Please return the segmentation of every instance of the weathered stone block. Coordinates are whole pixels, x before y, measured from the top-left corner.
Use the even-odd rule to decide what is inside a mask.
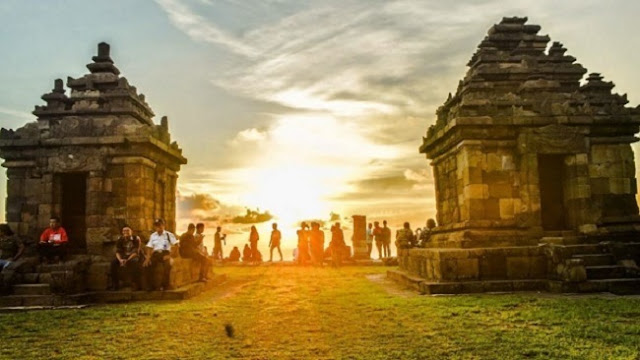
[[[489,186],[486,184],[471,184],[464,187],[464,194],[467,199],[487,199],[489,196]]]

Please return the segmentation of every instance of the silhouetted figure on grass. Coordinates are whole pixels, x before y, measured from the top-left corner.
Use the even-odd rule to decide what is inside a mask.
[[[366,242],[368,254],[368,257],[371,258],[372,249],[373,245],[373,224],[369,223],[367,228],[366,231]]]
[[[222,260],[223,258],[223,250],[222,246],[224,241],[224,245],[226,245],[226,234],[224,234],[220,231],[222,230],[220,226],[216,227],[216,232],[214,236],[214,242],[213,255],[214,259],[217,259]]]
[[[247,244],[246,243],[243,249],[243,254],[242,261],[245,262],[250,262],[252,259],[252,251],[249,245]]]
[[[382,229],[379,225],[379,221],[375,221],[374,223],[374,227],[372,231],[372,233],[378,253],[379,257],[379,259],[382,259],[383,252],[382,252],[384,240],[383,239]]]
[[[237,246],[235,246],[230,253],[229,258],[228,256],[228,261],[232,262],[236,262],[240,261],[241,257],[241,254]]]
[[[387,222],[385,219],[383,222],[382,232],[383,242],[383,257],[390,257],[391,255],[390,247],[391,241],[391,232],[390,228],[387,227]]]
[[[253,261],[257,261],[258,257],[258,251],[257,244],[259,240],[259,235],[255,226],[251,226],[250,234],[249,236],[249,240],[251,251],[251,258]]]
[[[309,237],[311,257],[312,263],[317,266],[322,266],[324,258],[324,232],[320,229],[320,225],[316,222],[311,222],[311,229],[309,232]]]
[[[332,263],[334,267],[340,267],[342,263],[342,260],[346,245],[344,239],[344,234],[339,221],[332,227],[332,239],[330,244],[331,252]]]
[[[281,241],[281,233],[279,229],[278,231],[277,225],[278,227],[277,223],[273,223],[272,226],[272,231],[270,239],[269,248],[270,246],[270,260],[268,261],[272,262],[273,252],[274,249],[277,249],[280,256],[280,261],[283,261],[283,257],[282,252],[280,247]]]
[[[301,228],[297,230],[298,242],[298,264],[303,265],[308,263],[310,258],[309,253],[309,235],[308,226],[305,222],[301,222]]]
[[[41,234],[38,246],[38,250],[40,257],[40,261],[46,260],[49,263],[51,260],[64,261],[67,254],[68,237],[65,229],[61,226],[59,217],[51,217],[49,223],[49,227]]]

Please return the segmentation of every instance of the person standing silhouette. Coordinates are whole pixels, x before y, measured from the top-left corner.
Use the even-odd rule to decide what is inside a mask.
[[[258,257],[259,259],[258,253],[257,244],[259,240],[259,235],[255,226],[251,226],[249,240],[251,251],[251,257],[252,261],[257,261]]]
[[[374,223],[374,227],[372,231],[372,233],[378,253],[379,257],[379,259],[382,259],[383,238],[382,229],[379,225],[379,221],[375,221]]]
[[[337,222],[332,229],[332,239],[330,245],[332,262],[334,267],[340,267],[342,263],[342,260],[346,245],[344,239],[344,235],[343,231],[339,222]]]
[[[312,263],[317,266],[322,266],[324,258],[324,232],[320,229],[320,225],[316,222],[311,222],[311,229],[309,233],[310,244],[311,256]]]
[[[278,231],[277,225],[278,227],[277,223],[273,223],[272,225],[272,229],[273,229],[271,234],[269,246],[270,248],[270,260],[268,261],[272,262],[273,252],[274,249],[277,249],[280,256],[280,261],[283,261],[283,257],[282,252],[280,247],[281,239],[281,233],[279,229]]]
[[[383,222],[382,234],[383,242],[383,251],[384,255],[382,255],[386,258],[391,256],[390,243],[391,245],[391,232],[390,228],[387,227],[387,222],[385,219]]]
[[[307,263],[309,259],[309,247],[308,230],[308,226],[305,222],[301,222],[301,228],[297,231],[298,239],[298,264],[302,265]]]

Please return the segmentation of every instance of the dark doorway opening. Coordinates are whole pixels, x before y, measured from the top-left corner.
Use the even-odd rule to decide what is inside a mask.
[[[564,192],[563,187],[565,183],[565,172],[564,159],[565,155],[548,155],[538,154],[538,161],[539,180],[540,190],[542,226],[544,230],[554,231],[567,229],[566,217],[566,209],[564,203]]]
[[[61,219],[62,225],[67,232],[69,239],[69,247],[72,252],[81,252],[86,249],[86,217],[87,173],[68,173],[60,175],[61,195]]]

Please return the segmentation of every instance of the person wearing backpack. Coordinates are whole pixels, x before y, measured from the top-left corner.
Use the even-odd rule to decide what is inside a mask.
[[[147,255],[143,265],[147,269],[149,281],[151,285],[152,289],[171,290],[170,282],[171,262],[171,247],[179,243],[174,234],[165,230],[165,224],[164,220],[159,218],[154,221],[155,231],[151,234],[148,242],[146,246],[147,250]],[[162,275],[161,281],[158,281],[156,274],[159,270]]]

